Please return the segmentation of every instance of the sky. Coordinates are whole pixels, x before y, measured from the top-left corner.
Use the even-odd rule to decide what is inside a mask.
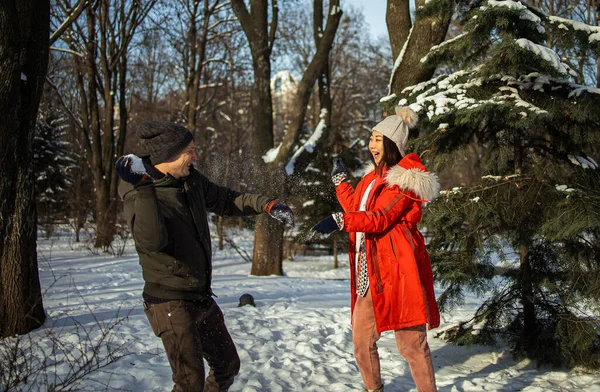
[[[351,4],[362,10],[365,17],[365,21],[370,27],[371,35],[375,38],[381,35],[387,36],[387,28],[385,20],[386,8],[387,0],[347,0],[341,2],[342,11],[345,4]]]

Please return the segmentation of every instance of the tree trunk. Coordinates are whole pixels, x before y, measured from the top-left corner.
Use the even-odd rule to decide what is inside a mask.
[[[330,87],[330,72],[329,51],[328,49],[327,54],[322,66],[320,73],[317,78],[318,82],[318,92],[320,112],[319,113],[319,117],[324,114],[325,127],[329,130],[331,130],[331,115],[332,103]],[[323,36],[323,0],[314,0],[313,26],[313,35],[316,48],[320,46]],[[323,113],[323,109],[327,112]]]
[[[274,219],[265,214],[256,217],[254,248],[251,275],[261,276],[272,275],[283,275],[282,263],[283,255],[283,225]]]
[[[220,215],[217,219],[217,223],[218,245],[218,250],[223,250],[224,248],[224,218]]]
[[[110,189],[105,182],[97,182],[97,187],[95,208],[96,234],[95,247],[108,251],[108,249],[113,240],[116,230],[115,224],[116,222],[116,209],[113,202],[115,199],[110,193]]]
[[[596,82],[597,88],[600,88],[600,56],[598,57],[597,58],[597,67]]]
[[[269,34],[268,17],[268,8],[269,2],[265,0],[259,0],[251,1],[250,13],[242,0],[232,0],[232,7],[241,24],[250,45],[254,75],[254,82],[252,90],[252,158],[254,182],[259,192],[276,198],[282,189],[270,186],[270,174],[265,173],[265,164],[262,157],[269,149],[273,148],[273,112],[270,87],[271,69],[270,58],[272,47],[272,40]],[[274,274],[282,276],[282,261],[283,227],[267,215],[259,215],[256,220],[252,269],[250,274],[262,276]],[[273,18],[274,23],[271,27],[273,37],[276,26],[276,0]]]
[[[533,292],[532,274],[531,265],[528,259],[528,247],[525,245],[521,245],[519,250],[520,254],[520,275],[521,297],[521,303],[523,311],[524,334],[523,335],[523,346],[528,354],[533,349],[532,344],[535,340],[537,328],[536,327],[536,317]]]
[[[338,253],[337,244],[338,240],[334,238],[333,243],[333,250],[334,264],[333,268],[336,269],[339,267],[338,257]]]
[[[454,1],[444,0],[437,13],[432,16],[424,17],[417,16],[408,35],[406,29],[410,24],[410,15],[408,7],[401,1],[393,0],[388,0],[388,29],[390,37],[400,37],[392,41],[393,49],[398,51],[398,42],[403,41],[403,46],[394,58],[394,68],[390,82],[390,92],[399,95],[404,88],[430,79],[436,68],[422,68],[420,61],[430,50],[434,46],[444,41],[454,10]],[[417,9],[425,5],[426,0],[416,0]],[[399,7],[397,11],[399,15],[393,16],[389,14],[391,8]]]
[[[49,49],[49,3],[21,0],[0,2],[0,114],[3,120],[0,124],[0,167],[2,174],[0,185],[0,258],[0,338],[26,333],[39,326],[45,321],[37,263],[36,242],[37,220],[34,193],[35,174],[32,169],[32,146],[35,122],[47,69]]]
[[[393,58],[397,59],[405,43],[410,31],[412,25],[408,0],[388,0],[386,11],[386,20]]]

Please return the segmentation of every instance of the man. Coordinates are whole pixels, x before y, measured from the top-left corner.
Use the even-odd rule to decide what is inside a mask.
[[[142,151],[141,158],[134,155],[121,156],[116,163],[116,170],[122,180],[119,187],[119,192],[124,201],[124,208],[139,257],[145,283],[143,294],[145,312],[155,335],[161,338],[173,373],[174,391],[227,391],[239,370],[240,362],[235,346],[225,325],[222,312],[212,297],[211,282],[211,247],[207,211],[220,215],[239,216],[266,212],[284,223],[293,225],[293,214],[289,207],[277,201],[258,195],[239,193],[212,183],[192,166],[192,162],[197,160],[192,134],[184,127],[170,122],[147,121],[142,123],[137,131]],[[210,371],[206,381],[203,358],[209,363]]]

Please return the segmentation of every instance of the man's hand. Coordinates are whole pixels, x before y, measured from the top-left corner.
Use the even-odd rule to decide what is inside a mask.
[[[277,200],[271,200],[264,208],[265,212],[269,214],[272,217],[278,220],[283,223],[287,226],[294,227],[294,216],[292,210],[286,205],[282,203]]]
[[[320,239],[325,239],[334,232],[340,230],[341,228],[337,221],[334,217],[334,215],[331,215],[319,221],[316,225],[315,224],[307,234],[307,242],[313,242]]]
[[[143,180],[150,178],[144,166],[142,159],[135,155],[131,154],[122,156],[117,160],[115,165],[115,169],[118,175],[125,181],[133,185],[137,184]]]
[[[331,173],[331,177],[333,182],[336,187],[340,185],[345,180],[347,176],[345,167],[342,158],[334,158],[333,161],[333,168]]]

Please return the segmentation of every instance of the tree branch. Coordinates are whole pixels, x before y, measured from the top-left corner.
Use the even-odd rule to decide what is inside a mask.
[[[248,10],[243,0],[231,0],[231,5],[236,15],[239,20],[243,30],[248,37],[249,38],[254,36],[252,19]]]
[[[339,0],[331,0],[330,2],[326,28],[315,53],[304,74],[299,84],[293,106],[296,110],[291,119],[289,128],[281,144],[276,161],[277,165],[282,165],[288,160],[291,155],[292,150],[302,130],[306,113],[308,102],[310,98],[315,81],[327,59],[333,43],[342,15],[342,11],[339,7]]]
[[[276,34],[278,22],[278,9],[277,0],[272,0],[272,18],[269,30],[269,36],[268,40],[269,44],[269,50],[272,51],[273,46]]]
[[[75,7],[75,8],[66,19],[51,36],[49,40],[49,45],[52,46],[60,37],[71,25],[78,18],[88,5],[91,5],[92,1],[86,0],[80,0]]]

